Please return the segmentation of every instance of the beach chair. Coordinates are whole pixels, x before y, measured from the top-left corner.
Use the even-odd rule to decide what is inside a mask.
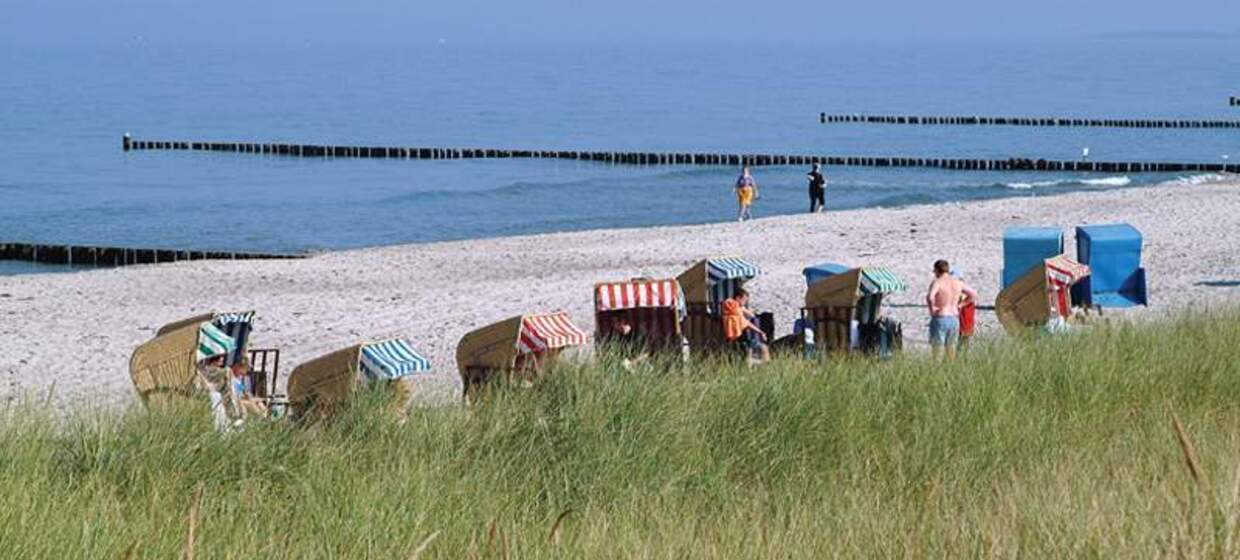
[[[1057,227],[1010,227],[1003,233],[1003,245],[1004,263],[1001,276],[1002,282],[1001,289],[1006,288],[1028,273],[1031,269],[1041,266],[1044,260],[1064,253],[1064,240],[1062,230]]]
[[[283,402],[283,397],[277,394],[279,375],[280,351],[274,348],[251,348],[249,343],[256,313],[252,310],[242,312],[211,312],[169,323],[156,330],[156,337],[188,325],[209,322],[230,335],[237,343],[236,350],[226,356],[225,365],[230,366],[244,357],[248,357],[251,366],[250,375],[247,385],[252,395],[270,402],[278,400]]]
[[[754,265],[738,257],[716,257],[699,261],[676,278],[684,293],[686,313],[683,323],[683,331],[693,352],[717,351],[728,347],[724,333],[720,311],[721,303],[735,295],[737,289],[760,274],[760,270]]]
[[[395,394],[394,405],[396,413],[403,416],[412,394],[410,384],[412,376],[431,371],[431,362],[413,348],[409,342],[401,338],[391,338],[373,342],[361,343],[323,355],[297,366],[288,377],[288,400],[293,418],[299,420],[320,419],[332,416],[361,388],[378,385],[390,386]]]
[[[206,360],[235,353],[240,345],[234,338],[208,320],[194,322],[179,322],[170,329],[162,329],[155,338],[137,347],[131,357],[129,367],[132,382],[143,403],[147,405],[171,403],[184,399],[192,399],[196,396],[195,383],[198,365]]]
[[[902,324],[882,315],[882,302],[887,295],[907,290],[905,283],[890,270],[882,267],[849,268],[835,263],[825,263],[802,270],[807,282],[805,304],[801,311],[801,320],[806,346],[812,345],[822,355],[837,355],[855,351],[887,357],[902,348]]]
[[[1071,316],[1071,301],[1070,290],[1073,285],[1090,275],[1090,267],[1072,260],[1062,255],[1045,260],[1011,285],[1000,292],[996,299],[995,306],[996,313],[1001,323],[1010,334],[1016,334],[1031,328],[1055,328],[1059,325],[1064,325]]]
[[[585,345],[588,338],[585,332],[575,326],[565,312],[519,315],[468,333],[459,342],[456,355],[463,386],[465,400],[469,401],[480,387],[497,378],[531,383],[539,377],[549,363],[556,360],[563,349]]]
[[[1089,266],[1091,273],[1075,285],[1072,290],[1074,303],[1087,308],[1125,308],[1149,305],[1145,269],[1141,267],[1142,235],[1137,229],[1127,223],[1076,227],[1077,258],[1080,263]]]
[[[599,283],[594,286],[596,341],[605,341],[611,336],[617,323],[623,321],[632,326],[635,339],[641,342],[641,352],[681,351],[685,339],[682,334],[681,323],[686,313],[683,293],[676,279],[638,279],[628,281]]]

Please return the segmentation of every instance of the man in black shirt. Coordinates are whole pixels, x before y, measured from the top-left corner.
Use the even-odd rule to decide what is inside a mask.
[[[820,164],[815,163],[808,174],[809,186],[810,208],[811,213],[821,212],[825,205],[825,190],[826,180],[824,176],[820,171]]]

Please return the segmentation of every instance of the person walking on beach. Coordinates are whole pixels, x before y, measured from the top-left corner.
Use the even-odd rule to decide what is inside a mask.
[[[947,260],[937,260],[933,267],[935,278],[930,285],[926,298],[930,318],[929,331],[929,339],[933,355],[936,359],[944,349],[948,358],[955,358],[960,332],[960,307],[974,302],[977,297],[976,292],[960,280],[950,274],[950,266]]]
[[[734,186],[734,192],[737,198],[738,204],[738,221],[743,221],[752,218],[750,209],[753,202],[757,197],[758,189],[756,182],[751,174],[749,166],[745,166],[743,169]]]
[[[825,194],[826,178],[821,172],[820,164],[815,163],[808,175],[810,206],[810,213],[815,213],[822,212],[825,206]]]

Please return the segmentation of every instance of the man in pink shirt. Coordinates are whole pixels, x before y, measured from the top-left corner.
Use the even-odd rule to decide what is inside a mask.
[[[939,260],[934,263],[935,280],[930,285],[926,299],[930,317],[930,342],[934,356],[938,357],[941,349],[945,348],[948,357],[955,358],[960,332],[959,312],[962,306],[976,301],[977,295],[974,290],[950,274],[950,264],[945,260]]]

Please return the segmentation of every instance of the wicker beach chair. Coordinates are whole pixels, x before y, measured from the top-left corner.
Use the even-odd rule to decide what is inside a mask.
[[[1063,255],[1044,260],[1002,291],[996,298],[995,309],[1000,322],[1011,335],[1033,328],[1045,327],[1053,321],[1067,321],[1071,316],[1072,301],[1070,291],[1072,286],[1090,274],[1090,268]]]
[[[807,280],[805,304],[801,311],[801,323],[807,332],[813,332],[813,345],[824,355],[845,353],[855,349],[886,356],[902,347],[902,332],[900,324],[882,316],[882,302],[887,295],[907,290],[904,282],[890,270],[882,267],[847,268],[841,265],[828,263],[807,268],[803,271]]]
[[[242,312],[216,312],[206,313],[167,324],[157,330],[157,336],[180,328],[186,325],[210,322],[237,340],[237,349],[226,357],[225,364],[231,365],[246,357],[251,365],[249,387],[254,396],[265,400],[269,403],[284,400],[278,393],[280,354],[279,348],[251,348],[249,343],[254,324],[255,311]]]
[[[641,344],[640,352],[648,353],[672,350],[679,351],[684,340],[680,324],[686,315],[684,297],[679,284],[675,279],[633,279],[628,281],[599,283],[594,286],[595,308],[596,341],[604,341],[614,336],[615,325],[623,321],[633,328],[633,338]]]
[[[705,259],[696,263],[676,278],[684,292],[686,313],[683,323],[683,331],[689,342],[690,349],[695,352],[711,352],[729,349],[724,333],[720,312],[720,307],[724,301],[735,295],[737,289],[760,274],[759,268],[739,257],[726,256]]]
[[[395,393],[394,408],[397,415],[403,415],[412,395],[410,381],[412,376],[431,371],[431,362],[413,348],[409,342],[399,337],[372,342],[356,344],[298,365],[288,377],[288,400],[294,419],[321,419],[335,414],[359,388],[379,384],[390,386]]]
[[[165,404],[195,396],[194,384],[198,364],[211,358],[230,354],[236,350],[237,342],[209,321],[197,322],[182,322],[173,328],[161,330],[161,334],[136,348],[130,359],[130,375],[136,391],[145,404]]]
[[[516,316],[468,333],[459,341],[456,356],[467,402],[480,387],[497,378],[503,378],[509,381],[534,382],[548,363],[556,359],[563,349],[585,345],[588,338],[585,332],[575,326],[565,312],[546,314],[531,314]]]
[[[269,405],[282,399],[276,392],[279,376],[279,349],[252,349],[249,345],[255,317],[255,311],[227,313],[210,312],[169,323],[157,329],[155,338],[138,348],[131,359],[131,377],[140,396],[149,404],[151,395],[161,399],[190,396],[197,364],[191,355],[195,329],[204,329],[203,325],[209,325],[225,334],[233,344],[225,355],[225,365],[230,365],[245,357],[249,359],[251,366],[249,385],[253,396],[262,399]]]

